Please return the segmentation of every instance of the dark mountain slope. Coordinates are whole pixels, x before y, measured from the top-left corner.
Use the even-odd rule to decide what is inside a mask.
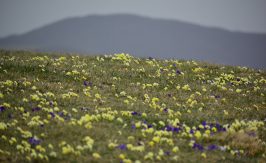
[[[22,35],[8,37],[0,40],[0,48],[11,49],[33,49],[39,51],[50,51],[75,52],[93,54],[98,53],[102,54],[120,52],[130,53],[136,56],[149,56],[161,58],[174,58],[197,59],[225,64],[249,66],[259,68],[265,68],[266,52],[266,35],[260,34],[250,34],[238,32],[232,32],[216,28],[204,27],[183,22],[171,20],[154,19],[131,15],[118,15],[100,16],[95,15],[79,18],[70,18],[45,26]]]

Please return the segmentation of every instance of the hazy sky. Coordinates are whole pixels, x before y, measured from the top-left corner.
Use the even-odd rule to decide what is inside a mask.
[[[69,17],[83,16],[91,14],[102,14],[125,13],[130,13],[153,17],[181,20],[207,26],[212,26],[224,28],[231,30],[250,32],[266,33],[266,0],[0,0],[0,38],[12,34],[20,34],[53,22]]]

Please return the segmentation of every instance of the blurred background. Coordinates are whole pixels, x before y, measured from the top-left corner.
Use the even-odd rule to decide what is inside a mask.
[[[165,59],[173,58],[176,59],[190,59],[222,64],[229,65],[237,65],[263,69],[266,69],[266,0],[260,0],[159,0],[104,0],[47,0],[43,1],[39,0],[25,0],[21,1],[11,0],[0,0],[0,49],[6,49],[33,50],[35,51],[79,53],[88,55],[103,54],[109,54],[125,52],[138,57],[149,57]]]

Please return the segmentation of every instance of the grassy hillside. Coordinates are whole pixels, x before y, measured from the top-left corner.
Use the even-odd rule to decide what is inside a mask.
[[[242,67],[221,66],[193,61],[142,59],[123,54],[89,57],[74,55],[50,54],[21,51],[15,52],[0,50],[0,162],[24,162],[28,161],[47,162],[140,162],[235,162],[266,162],[266,130],[265,126],[266,114],[266,72]]]

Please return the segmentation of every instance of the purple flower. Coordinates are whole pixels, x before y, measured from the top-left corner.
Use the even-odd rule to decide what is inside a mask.
[[[32,108],[32,112],[39,111],[42,109],[39,107],[34,107],[36,108]]]
[[[169,153],[171,152],[167,151],[163,153],[168,156],[171,154]]]
[[[223,127],[223,126],[218,123],[216,123],[215,126],[217,128],[218,132],[225,131],[227,130]]]
[[[167,113],[168,112],[168,108],[164,108],[163,111]]]
[[[88,86],[88,82],[86,81],[83,82],[84,86]]]
[[[28,138],[30,139],[28,140],[30,144],[35,146],[36,145],[40,144],[41,140],[39,140],[33,137],[30,137],[32,138]]]
[[[88,86],[92,87],[92,82],[89,82],[85,81],[83,82],[84,86]]]
[[[173,129],[173,133],[174,132],[178,133],[180,130],[180,128],[176,127]]]
[[[208,146],[208,150],[217,150],[218,148],[219,147],[213,144]]]
[[[130,114],[134,115],[138,115],[138,113],[134,111]]]
[[[125,150],[127,148],[125,144],[122,144],[117,147],[121,150]]]
[[[5,111],[5,107],[4,106],[0,106],[0,112],[1,112]]]
[[[181,71],[177,69],[176,72],[176,74],[181,74]]]
[[[132,124],[131,128],[133,129],[137,129],[136,128],[135,124]]]
[[[53,112],[49,112],[49,113],[52,117],[53,119],[55,116],[55,114]]]
[[[204,149],[205,148],[201,145],[196,143],[194,143],[192,148],[195,149],[199,149],[197,150],[203,151]]]
[[[203,121],[202,124],[204,127],[207,125],[206,121]]]
[[[173,128],[171,126],[167,126],[165,127],[166,131],[173,131]]]
[[[166,126],[165,129],[166,131],[171,132],[179,133],[180,129],[181,128],[169,126]]]
[[[63,112],[59,112],[58,114],[61,118],[62,116],[63,118],[64,114]]]
[[[210,128],[214,127],[214,125],[215,124],[211,123],[209,124]]]

